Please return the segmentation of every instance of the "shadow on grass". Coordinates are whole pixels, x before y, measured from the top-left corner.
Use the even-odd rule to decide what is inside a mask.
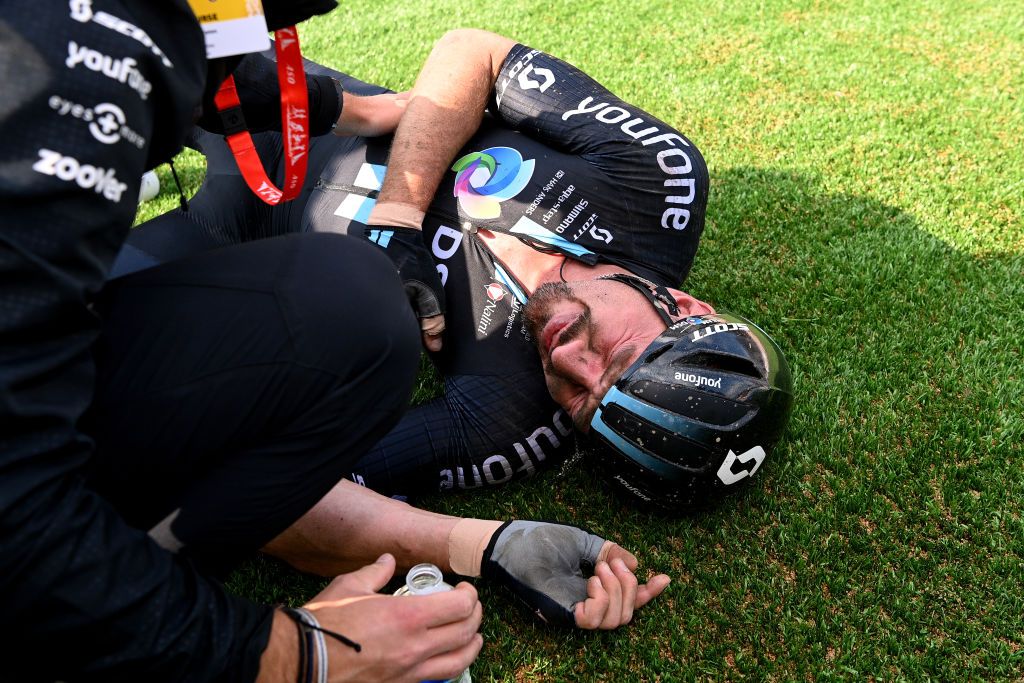
[[[459,515],[494,518],[524,517],[571,520],[636,550],[643,569],[668,572],[674,584],[624,632],[585,635],[545,629],[501,591],[484,586],[486,650],[473,670],[477,678],[563,680],[672,680],[739,675],[794,677],[1015,678],[1024,675],[1021,576],[1023,561],[1021,442],[1024,438],[1024,374],[1020,338],[1024,325],[1024,254],[972,255],[932,237],[911,215],[868,198],[829,193],[815,177],[753,168],[732,168],[713,176],[708,225],[688,286],[695,295],[754,319],[781,343],[795,371],[797,396],[788,433],[750,492],[705,515],[674,519],[638,511],[610,496],[585,466],[499,490],[425,500],[423,506]],[[301,600],[323,585],[265,560],[248,564],[232,583],[234,590],[264,601]]]

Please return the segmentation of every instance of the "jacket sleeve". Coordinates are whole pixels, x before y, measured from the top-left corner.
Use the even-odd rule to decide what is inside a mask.
[[[11,4],[0,24],[0,74],[8,94],[0,106],[0,200],[4,209],[0,234],[0,605],[0,632],[6,669],[34,679],[115,680],[252,680],[269,631],[270,611],[234,597],[152,542],[144,532],[128,527],[116,512],[83,483],[93,444],[75,426],[92,396],[94,372],[90,349],[99,334],[89,301],[99,289],[133,218],[141,173],[152,160],[152,150],[178,147],[202,88],[205,66],[199,29],[183,0],[164,3],[81,2]]]

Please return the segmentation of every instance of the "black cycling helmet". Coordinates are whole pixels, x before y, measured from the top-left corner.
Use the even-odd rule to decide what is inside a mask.
[[[654,507],[679,512],[709,507],[725,496],[747,486],[775,445],[787,422],[792,400],[792,381],[789,367],[779,347],[769,336],[747,319],[725,312],[688,317],[673,324],[659,303],[678,313],[666,290],[634,276],[615,275],[607,277],[631,286],[645,294],[669,326],[647,348],[608,391],[591,421],[591,436],[599,463],[613,486],[628,497]]]

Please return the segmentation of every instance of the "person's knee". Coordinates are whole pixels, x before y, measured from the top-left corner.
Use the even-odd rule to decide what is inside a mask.
[[[314,364],[327,371],[346,375],[376,366],[385,367],[398,378],[408,374],[410,384],[417,368],[420,347],[418,327],[394,266],[379,248],[362,240],[334,234],[315,233],[295,236],[292,263],[279,290],[283,309],[300,361]]]

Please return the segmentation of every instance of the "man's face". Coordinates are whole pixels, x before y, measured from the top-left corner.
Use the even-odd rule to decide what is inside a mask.
[[[622,373],[666,327],[645,296],[623,283],[607,280],[585,280],[566,283],[547,283],[537,288],[525,306],[524,313],[529,330],[539,350],[548,389],[555,401],[566,410],[579,431],[586,432],[603,396]]]

